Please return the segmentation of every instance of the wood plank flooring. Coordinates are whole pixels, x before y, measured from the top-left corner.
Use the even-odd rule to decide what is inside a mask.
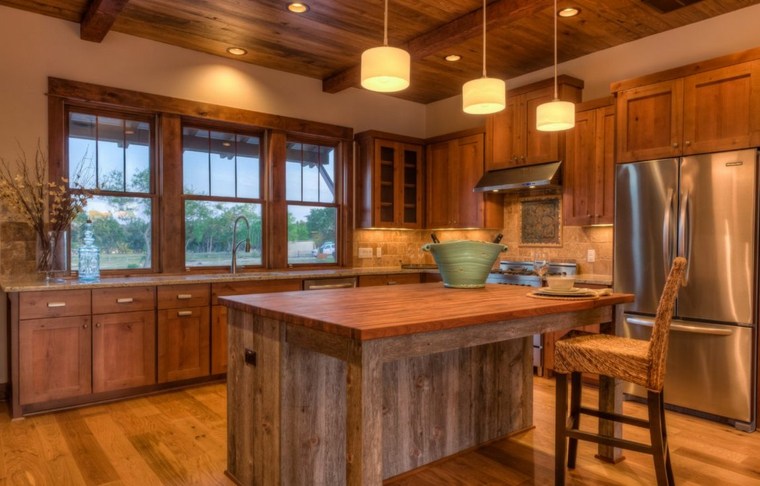
[[[21,485],[109,485],[233,485],[224,475],[226,460],[226,393],[224,384],[214,384],[160,395],[9,421],[6,404],[0,404],[0,486]],[[534,383],[535,399],[534,408],[535,428],[510,439],[498,441],[475,451],[438,462],[409,474],[386,481],[386,486],[497,485],[545,485],[553,483],[554,382],[537,377]],[[671,412],[667,414],[674,472],[678,485],[760,485],[760,433],[747,434],[726,426]],[[569,473],[568,485],[654,485],[651,456],[625,451],[626,460],[617,465],[605,464],[593,458],[595,445],[580,443],[577,468]],[[626,402],[626,413],[644,416],[646,411],[641,404]],[[645,441],[645,432],[627,427],[625,437]],[[593,404],[596,399],[594,390],[587,388],[583,401]],[[594,428],[593,420],[588,420],[583,427]]]

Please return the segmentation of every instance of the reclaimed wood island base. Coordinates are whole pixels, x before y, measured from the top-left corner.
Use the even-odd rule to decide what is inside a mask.
[[[219,300],[229,307],[228,427],[228,475],[242,485],[315,484],[381,485],[383,480],[457,452],[532,426],[532,335],[612,320],[614,304],[632,301],[631,295],[616,294],[592,300],[540,300],[527,297],[525,287],[489,285],[481,289],[446,289],[440,283],[384,287],[378,287],[226,297]]]

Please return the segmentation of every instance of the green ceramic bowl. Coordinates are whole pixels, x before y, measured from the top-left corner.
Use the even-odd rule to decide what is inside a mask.
[[[485,286],[486,280],[493,265],[499,254],[509,249],[506,245],[486,242],[462,240],[439,243],[429,243],[423,246],[422,250],[432,254],[436,262],[445,287],[458,288],[480,288]]]

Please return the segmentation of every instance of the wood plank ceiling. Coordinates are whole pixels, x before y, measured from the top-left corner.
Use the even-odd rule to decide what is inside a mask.
[[[290,13],[284,0],[0,0],[0,4],[80,23],[80,37],[85,40],[101,42],[110,30],[322,80],[325,92],[338,92],[351,87],[359,87],[359,60],[364,49],[382,45],[384,0],[306,0],[310,10],[303,14]],[[482,74],[482,4],[481,0],[389,0],[389,45],[406,48],[412,55],[411,87],[393,96],[422,103],[428,103],[459,94],[463,83]],[[758,0],[559,0],[559,8],[574,6],[582,11],[577,17],[559,19],[559,61],[563,62],[601,50],[756,4]],[[488,76],[508,79],[552,65],[553,0],[490,0],[488,4]],[[243,47],[248,53],[236,58],[225,51],[230,46]],[[458,54],[463,58],[454,64],[443,59],[447,54]]]

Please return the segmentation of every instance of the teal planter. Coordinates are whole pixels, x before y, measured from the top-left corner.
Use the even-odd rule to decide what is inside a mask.
[[[507,251],[508,247],[502,244],[462,240],[439,243],[430,243],[423,245],[422,250],[432,254],[436,262],[445,287],[458,288],[481,288],[485,286],[485,282],[494,263],[500,253]]]

